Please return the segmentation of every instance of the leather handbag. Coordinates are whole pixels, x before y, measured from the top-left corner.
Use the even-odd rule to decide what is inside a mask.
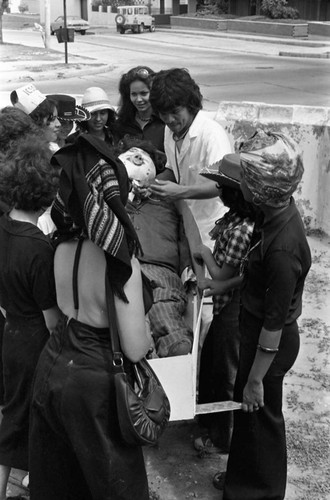
[[[117,326],[113,291],[106,272],[106,290],[108,306],[108,317],[113,357],[113,363],[118,419],[122,437],[127,445],[155,445],[165,429],[170,417],[170,404],[167,396],[157,376],[145,358],[136,363],[131,364],[132,370],[125,372],[124,356],[121,351]]]

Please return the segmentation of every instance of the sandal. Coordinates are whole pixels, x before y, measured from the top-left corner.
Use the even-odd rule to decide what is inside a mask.
[[[216,489],[221,490],[223,490],[225,481],[226,473],[227,472],[219,472],[215,474],[213,478],[213,485]]]
[[[196,438],[194,441],[194,448],[201,453],[209,454],[220,453],[221,453],[221,449],[215,446],[211,440],[208,436],[203,436]]]

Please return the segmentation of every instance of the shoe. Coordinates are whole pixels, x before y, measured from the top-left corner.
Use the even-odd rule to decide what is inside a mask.
[[[213,478],[213,485],[216,489],[221,490],[223,490],[225,481],[226,473],[224,472],[219,472],[215,474]]]
[[[29,474],[28,474],[24,476],[21,482],[22,486],[28,489],[29,487]]]
[[[170,348],[168,353],[168,357],[186,355],[190,353],[191,351],[192,346],[191,341],[187,339],[184,339],[176,343]]]
[[[215,446],[211,440],[208,436],[203,436],[196,438],[194,441],[194,448],[201,453],[206,454],[212,454],[216,453],[220,454],[221,453],[221,449]]]

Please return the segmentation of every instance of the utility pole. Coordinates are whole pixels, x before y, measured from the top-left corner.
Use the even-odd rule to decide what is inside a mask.
[[[64,25],[65,32],[67,35],[67,22],[66,5],[66,0],[63,0],[63,7]],[[68,62],[68,51],[67,40],[67,36],[66,34],[65,43],[65,64],[69,63]]]
[[[51,23],[50,16],[50,0],[44,0],[45,22],[45,37],[44,42],[45,48],[49,49],[50,47],[50,21]]]

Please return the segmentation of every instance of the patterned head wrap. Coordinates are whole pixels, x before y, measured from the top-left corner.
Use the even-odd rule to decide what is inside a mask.
[[[286,205],[301,180],[304,170],[301,158],[297,150],[297,145],[290,139],[279,133],[267,132],[259,130],[249,139],[241,144],[239,149],[242,167],[246,184],[254,196],[256,204],[263,204],[274,207],[282,207]]]

